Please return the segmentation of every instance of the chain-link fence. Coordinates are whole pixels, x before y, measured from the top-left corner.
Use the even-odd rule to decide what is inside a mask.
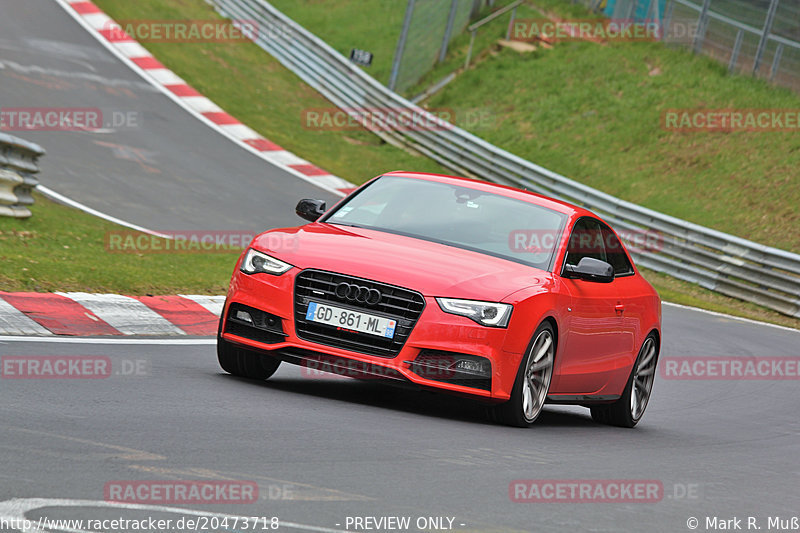
[[[753,73],[795,90],[800,90],[800,2],[796,0],[571,0],[572,3],[581,3],[594,10],[601,11],[611,19],[629,19],[654,21],[660,24],[664,42],[686,46],[724,62],[731,72]]]
[[[464,30],[472,17],[476,16],[483,6],[495,4],[493,0],[407,0],[405,19],[395,54],[389,85],[390,89],[401,92],[412,86],[420,79],[439,61],[443,60],[450,41]]]

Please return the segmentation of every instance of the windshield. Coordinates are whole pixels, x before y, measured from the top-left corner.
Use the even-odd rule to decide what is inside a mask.
[[[324,219],[327,223],[361,227],[405,235],[471,250],[549,270],[566,216],[552,210],[523,201],[454,184],[384,175]]]

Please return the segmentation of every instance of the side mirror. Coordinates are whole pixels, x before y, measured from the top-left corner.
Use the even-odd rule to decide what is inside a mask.
[[[610,264],[604,261],[588,257],[584,257],[579,262],[577,266],[570,265],[566,265],[564,271],[564,276],[568,278],[579,279],[592,282],[608,283],[614,280],[614,269]]]
[[[296,206],[296,214],[302,218],[311,222],[316,221],[319,217],[323,215],[326,209],[326,202],[322,200],[308,199],[301,199]]]

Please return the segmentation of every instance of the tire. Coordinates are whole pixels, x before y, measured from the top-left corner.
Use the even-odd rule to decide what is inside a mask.
[[[281,360],[277,358],[265,355],[236,346],[222,339],[220,332],[217,341],[217,351],[218,361],[222,369],[226,372],[235,376],[258,380],[265,380],[272,376],[277,370],[280,365]]]
[[[237,376],[241,376],[242,374],[239,368],[238,362],[238,358],[235,353],[227,342],[218,337],[217,346],[217,354],[220,367],[227,373]]]
[[[492,411],[492,419],[507,425],[515,427],[531,427],[540,414],[549,389],[552,378],[556,339],[553,329],[549,322],[544,322],[538,327],[533,336],[529,347],[520,364],[509,401],[494,407]]]
[[[655,334],[651,333],[644,341],[631,371],[628,381],[621,397],[615,403],[608,405],[591,406],[591,415],[594,421],[608,425],[629,428],[633,428],[643,416],[651,395],[658,361],[659,347]]]

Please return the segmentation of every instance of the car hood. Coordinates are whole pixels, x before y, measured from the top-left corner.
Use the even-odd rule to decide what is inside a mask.
[[[417,290],[426,296],[445,297],[499,301],[521,289],[544,284],[551,278],[549,273],[530,266],[455,247],[380,231],[320,223],[313,223],[302,227],[273,230],[257,236],[250,245],[302,269],[312,268],[346,274]]]

